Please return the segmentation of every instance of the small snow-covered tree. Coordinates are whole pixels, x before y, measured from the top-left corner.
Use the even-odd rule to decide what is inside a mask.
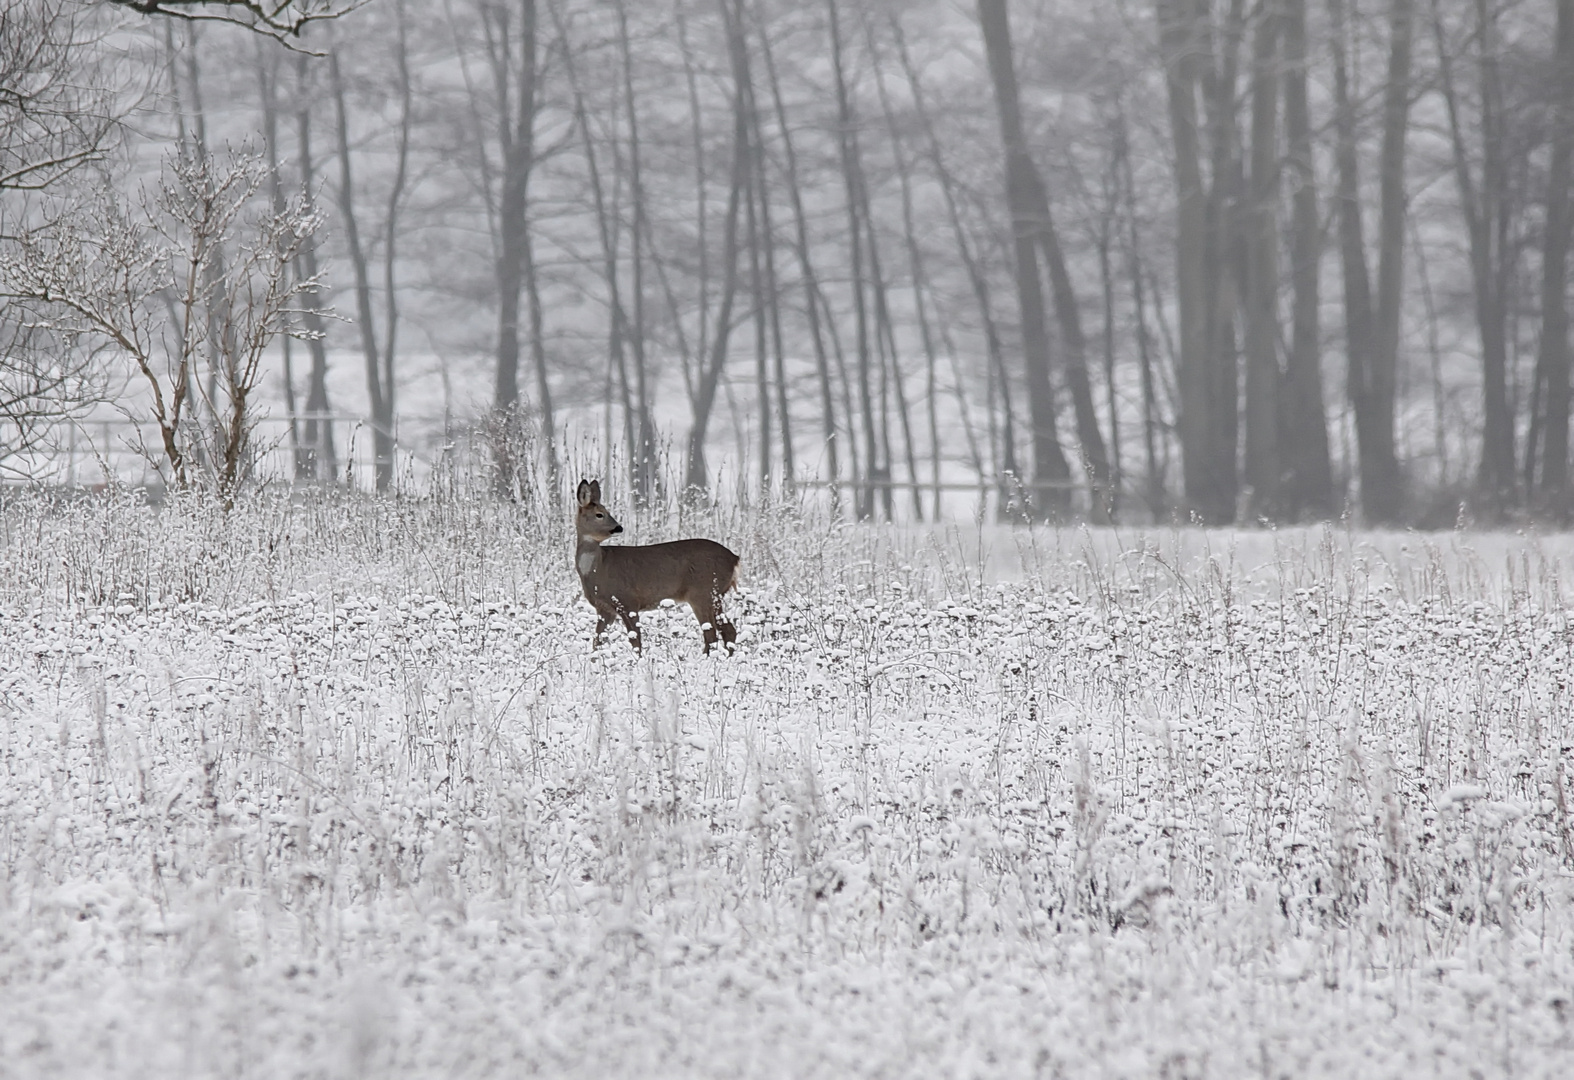
[[[35,330],[55,335],[68,346],[104,345],[122,354],[147,387],[151,417],[158,427],[161,447],[145,453],[175,487],[187,486],[202,474],[229,500],[246,476],[255,422],[253,395],[261,381],[263,357],[279,335],[310,336],[298,323],[299,303],[321,283],[293,275],[292,262],[320,222],[304,195],[273,207],[264,189],[268,171],[259,157],[243,152],[220,157],[170,157],[155,188],[132,206],[103,189],[38,231],[25,233],[0,258],[0,279],[7,294],[36,306]]]

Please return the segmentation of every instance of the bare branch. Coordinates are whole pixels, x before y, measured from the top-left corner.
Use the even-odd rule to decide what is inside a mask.
[[[43,190],[83,164],[101,157],[115,132],[118,118],[114,95],[103,72],[95,70],[97,50],[90,48],[94,37],[92,22],[79,5],[62,0],[0,0],[0,190]]]
[[[295,49],[310,24],[339,18],[368,4],[371,0],[109,0],[115,5],[144,14],[170,17],[192,22],[222,22],[238,25],[273,38]]]

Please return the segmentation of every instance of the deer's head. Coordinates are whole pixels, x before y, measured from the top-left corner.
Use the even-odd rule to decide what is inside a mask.
[[[576,517],[576,530],[578,537],[598,544],[609,537],[622,532],[622,527],[600,501],[601,495],[599,481],[582,480],[578,486],[577,495],[578,510]]]

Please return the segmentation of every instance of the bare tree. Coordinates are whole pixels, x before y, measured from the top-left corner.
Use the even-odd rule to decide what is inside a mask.
[[[393,291],[386,294],[387,337],[379,340],[373,296],[371,257],[362,239],[353,175],[346,93],[338,47],[329,52],[330,83],[336,118],[337,154],[339,165],[338,204],[354,278],[357,322],[362,348],[373,438],[375,481],[377,491],[389,490],[394,474],[394,333],[398,320]],[[410,99],[408,93],[403,96],[399,163],[389,207],[390,240],[394,231],[392,220],[397,218],[409,132]]]
[[[1466,228],[1472,287],[1482,363],[1482,444],[1478,477],[1479,509],[1498,516],[1519,503],[1520,492],[1516,467],[1515,408],[1510,385],[1512,357],[1511,325],[1522,245],[1518,240],[1527,192],[1517,179],[1532,148],[1542,141],[1516,130],[1516,118],[1509,109],[1503,64],[1502,5],[1480,0],[1473,5],[1475,18],[1463,28],[1467,42],[1456,46],[1446,28],[1443,12],[1434,0],[1431,21],[1438,58],[1439,83],[1446,107],[1459,204]],[[1533,478],[1540,391],[1539,380],[1530,394],[1530,437],[1527,448],[1527,479]],[[1467,87],[1456,65],[1463,61],[1474,67],[1474,131],[1467,131]]]
[[[1285,122],[1292,207],[1289,271],[1293,288],[1291,341],[1286,360],[1281,409],[1284,484],[1281,495],[1283,509],[1290,518],[1331,516],[1334,510],[1331,466],[1321,371],[1320,280],[1323,240],[1319,212],[1312,125],[1309,113],[1306,0],[1284,0],[1284,80]]]
[[[1250,513],[1257,518],[1276,518],[1280,511],[1281,451],[1278,292],[1278,207],[1279,199],[1278,94],[1280,78],[1277,69],[1281,19],[1278,2],[1267,0],[1260,9],[1253,37],[1248,191],[1243,226],[1246,270],[1242,288],[1245,358],[1245,480],[1251,491]]]
[[[1125,231],[1123,239],[1134,313],[1142,397],[1143,437],[1146,472],[1144,495],[1150,514],[1160,521],[1170,507],[1165,488],[1165,467],[1160,458],[1161,420],[1157,389],[1156,365],[1148,321],[1148,291],[1140,237],[1137,189],[1130,149],[1130,127],[1123,97],[1117,95],[1116,102],[1115,158],[1124,201]]]
[[[914,176],[903,143],[902,135],[877,49],[873,21],[865,16],[864,25],[867,48],[874,62],[876,87],[897,174],[901,199],[901,214],[912,294],[913,310],[925,361],[925,397],[930,447],[930,480],[935,518],[939,519],[941,504],[941,458],[937,406],[937,346],[931,324],[924,259],[916,227],[914,200]],[[918,483],[914,476],[915,516],[922,521],[921,504],[918,500]],[[912,451],[909,437],[909,456],[911,461]]]
[[[1569,512],[1568,474],[1570,391],[1570,352],[1567,289],[1571,215],[1570,210],[1571,154],[1574,150],[1574,0],[1557,0],[1556,44],[1552,62],[1554,102],[1551,118],[1551,154],[1547,179],[1545,236],[1542,251],[1542,324],[1538,365],[1546,390],[1540,493],[1543,505],[1561,517]]]
[[[329,361],[326,344],[327,336],[322,310],[325,300],[318,258],[319,237],[314,233],[303,241],[297,253],[297,275],[304,281],[314,283],[302,316],[311,363],[308,379],[304,421],[301,425],[305,477],[331,482],[338,478],[338,463],[331,417],[332,410],[328,386]],[[306,54],[296,56],[295,105],[297,166],[300,196],[308,209],[314,209],[319,183],[313,144],[313,66]]]
[[[254,423],[253,394],[261,381],[263,355],[280,334],[303,334],[296,321],[298,303],[316,283],[293,276],[290,264],[319,221],[300,195],[279,214],[265,204],[266,170],[259,158],[240,153],[227,159],[171,159],[154,194],[133,210],[102,191],[41,231],[25,233],[0,260],[0,278],[8,294],[35,304],[44,317],[34,324],[72,344],[101,343],[123,354],[144,382],[162,446],[148,453],[176,487],[194,481],[195,448],[212,468],[208,479],[226,500],[233,498],[248,469]],[[194,373],[213,340],[223,342],[215,391],[206,391]],[[211,425],[200,431],[188,423],[192,391],[203,394]]]
[[[862,422],[864,450],[863,463],[865,484],[859,487],[854,510],[860,519],[873,517],[877,485],[890,481],[889,453],[883,455],[874,410],[874,399],[870,378],[875,348],[866,284],[865,232],[862,213],[866,202],[861,191],[862,176],[859,164],[859,150],[837,0],[827,0],[826,7],[835,93],[837,149],[847,222],[859,414]]]
[[[1058,440],[1050,372],[1049,342],[1038,260],[1039,236],[1044,226],[1040,205],[1045,202],[1037,169],[1028,153],[1021,122],[1018,87],[1004,0],[981,0],[978,5],[1004,146],[1007,201],[1012,216],[1016,282],[1021,320],[1022,347],[1028,382],[1034,463],[1032,513],[1064,512],[1068,501],[1065,486],[1071,472]]]
[[[1232,522],[1236,513],[1239,374],[1235,325],[1240,272],[1235,260],[1240,163],[1236,118],[1238,60],[1245,0],[1230,0],[1222,26],[1216,26],[1211,6],[1175,0],[1158,0],[1161,46],[1164,58],[1176,189],[1176,284],[1180,321],[1180,428],[1186,498],[1192,512],[1205,522]]]
[[[523,468],[525,401],[521,392],[520,360],[528,344],[535,380],[534,411],[538,419],[539,447],[549,479],[557,476],[556,417],[546,354],[544,321],[533,224],[532,186],[543,155],[538,136],[543,55],[539,5],[533,0],[477,0],[474,6],[483,64],[480,78],[473,77],[468,58],[471,49],[458,37],[461,22],[450,5],[447,9],[464,84],[471,130],[464,142],[467,178],[478,192],[491,240],[491,280],[496,296],[492,414],[488,427],[495,468],[495,489],[504,496],[517,493]],[[555,481],[547,485],[556,498]]]
[[[752,155],[750,145],[752,134],[748,105],[753,93],[741,0],[717,0],[725,26],[732,87],[732,164],[724,219],[721,293],[715,321],[714,337],[691,390],[692,421],[687,443],[684,485],[689,492],[704,492],[708,487],[708,469],[705,448],[709,422],[727,357],[738,287],[739,219],[743,199],[746,195]]]
[[[550,6],[556,32],[563,45],[564,68],[569,81],[575,127],[589,181],[594,226],[607,305],[608,425],[615,391],[623,420],[623,441],[630,455],[635,498],[642,502],[652,496],[657,482],[654,426],[651,414],[646,355],[644,240],[648,232],[642,174],[639,123],[632,86],[633,51],[630,45],[626,9],[617,10],[621,94],[613,107],[612,132],[602,141],[596,121],[603,111],[592,107],[586,77],[559,3]],[[629,242],[630,283],[626,291],[621,270],[625,233]],[[621,210],[626,186],[633,222],[625,231]],[[627,143],[620,141],[619,118],[626,124]]]
[[[761,50],[783,153],[786,187],[793,215],[795,243],[794,247],[805,297],[805,310],[821,402],[821,422],[827,461],[830,498],[833,515],[839,515],[841,503],[838,431],[829,357],[820,315],[819,279],[812,260],[807,217],[803,202],[797,151],[788,119],[769,35],[760,33]],[[785,401],[782,401],[783,427],[786,432]],[[784,436],[784,447],[791,445]]]
[[[634,49],[631,41],[626,0],[617,0],[616,12],[624,110],[627,131],[630,197],[631,205],[629,306],[623,313],[634,376],[637,414],[634,445],[631,450],[635,494],[637,498],[648,500],[656,494],[660,479],[657,467],[656,432],[652,412],[652,400],[647,353],[648,322],[646,312],[646,239],[650,232],[638,103],[634,78]]]
[[[286,205],[283,178],[281,173],[278,125],[279,108],[277,87],[280,73],[279,50],[266,49],[262,40],[258,37],[254,54],[262,116],[262,135],[265,158],[269,176],[269,190],[274,213],[282,212]],[[282,384],[288,421],[288,433],[296,480],[308,477],[308,460],[301,442],[300,420],[295,387],[293,339],[286,335],[282,342]]]
[[[1410,109],[1413,0],[1391,0],[1389,11],[1389,58],[1382,108],[1382,140],[1379,162],[1380,184],[1378,278],[1375,299],[1371,290],[1362,220],[1355,102],[1350,86],[1345,0],[1329,0],[1334,65],[1340,249],[1343,272],[1349,396],[1354,410],[1358,444],[1362,510],[1370,524],[1396,521],[1401,511],[1401,481],[1395,435],[1397,365],[1406,206],[1406,136]]]

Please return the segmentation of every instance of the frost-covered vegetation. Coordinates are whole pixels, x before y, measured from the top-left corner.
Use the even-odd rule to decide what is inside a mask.
[[[949,530],[931,533],[833,525],[782,510],[626,520],[634,540],[707,532],[745,555],[739,654],[705,659],[688,612],[652,613],[642,660],[619,641],[591,656],[592,613],[577,595],[566,512],[534,515],[489,501],[257,498],[225,514],[196,502],[149,510],[127,500],[6,503],[0,560],[0,1076],[826,1076],[1564,1076],[1574,1048],[1574,829],[1567,540],[1449,535]]]

